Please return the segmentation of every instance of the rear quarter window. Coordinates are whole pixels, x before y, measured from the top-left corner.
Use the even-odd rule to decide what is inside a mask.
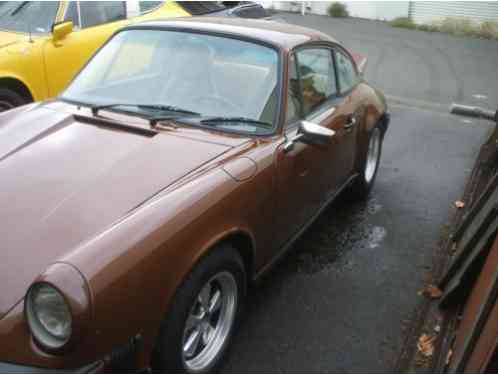
[[[339,84],[341,93],[345,93],[350,91],[358,82],[358,77],[353,63],[350,58],[343,53],[336,50],[335,54],[338,79]]]

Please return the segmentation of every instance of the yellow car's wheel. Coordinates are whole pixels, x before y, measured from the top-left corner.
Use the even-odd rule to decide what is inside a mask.
[[[25,98],[18,94],[16,92],[9,89],[0,88],[0,112],[2,112],[13,108],[27,103],[28,102]]]

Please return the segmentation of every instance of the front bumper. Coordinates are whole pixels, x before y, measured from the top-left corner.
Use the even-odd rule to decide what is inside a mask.
[[[0,362],[0,375],[5,373],[10,374],[50,374],[87,373],[98,373],[103,371],[105,366],[103,361],[99,361],[76,369],[62,369],[58,370],[42,368],[33,367],[2,362]]]

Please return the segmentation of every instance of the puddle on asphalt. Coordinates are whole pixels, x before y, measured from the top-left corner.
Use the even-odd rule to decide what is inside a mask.
[[[386,236],[386,232],[385,228],[378,226],[374,226],[372,229],[368,243],[368,247],[372,249],[373,249],[379,246],[382,241],[385,237]]]
[[[291,255],[284,262],[284,267],[289,267],[294,271],[299,273],[312,274],[332,268],[339,271],[343,271],[354,267],[354,262],[343,255],[353,250],[358,251],[373,251],[380,246],[387,234],[385,227],[372,224],[371,217],[382,210],[382,205],[372,195],[367,201],[353,203],[340,199],[325,210],[319,218],[295,245]]]

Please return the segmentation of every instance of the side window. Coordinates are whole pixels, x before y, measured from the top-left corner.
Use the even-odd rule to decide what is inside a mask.
[[[158,7],[164,2],[162,1],[139,1],[139,7],[140,13],[144,13],[153,10]]]
[[[337,94],[337,88],[331,50],[324,48],[315,48],[311,49],[305,49],[297,52],[297,56],[302,93],[303,109],[304,116],[308,114],[325,102],[328,99]]]
[[[67,21],[72,21],[75,28],[80,28],[79,16],[78,9],[78,2],[76,1],[70,1],[68,6],[64,20]]]
[[[340,89],[342,93],[347,92],[355,86],[358,80],[356,72],[353,64],[349,57],[344,54],[337,51],[335,52],[337,69],[338,78]]]
[[[79,2],[81,22],[81,28],[86,28],[116,21],[126,19],[126,2],[118,1],[81,1]]]
[[[293,54],[289,61],[289,80],[287,98],[286,125],[291,124],[295,122],[300,119],[301,107],[301,100],[299,92],[299,84],[296,60]]]

